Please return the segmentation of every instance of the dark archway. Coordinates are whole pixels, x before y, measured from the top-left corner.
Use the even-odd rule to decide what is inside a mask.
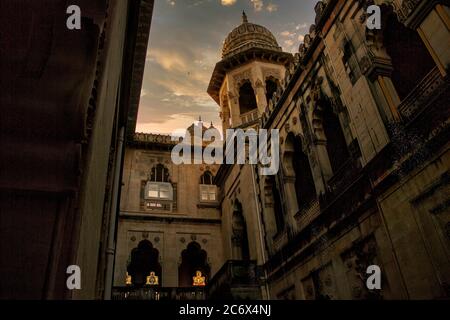
[[[333,172],[336,173],[345,163],[349,159],[350,155],[347,144],[341,125],[340,121],[338,117],[333,110],[331,104],[327,101],[322,101],[323,108],[322,113],[323,124],[323,128],[324,132],[327,142],[326,146],[329,157],[330,162]]]
[[[271,100],[275,92],[277,92],[278,88],[278,84],[277,80],[273,78],[270,78],[266,80],[266,94],[267,104]]]
[[[289,133],[286,140],[286,145],[287,149],[290,149],[294,152],[291,158],[292,164],[292,168],[294,172],[295,176],[295,185],[297,201],[299,209],[303,208],[309,205],[313,200],[317,198],[314,180],[308,156],[303,150],[302,142],[300,137],[296,136],[295,137],[293,133]]]
[[[250,81],[246,80],[241,86],[239,90],[239,97],[240,115],[245,114],[254,110],[257,108],[257,103],[255,93]]]
[[[273,207],[276,226],[277,232],[279,233],[283,231],[285,227],[285,220],[283,207],[280,192],[276,182],[276,177],[274,176],[268,176],[266,180],[266,182],[271,193]]]
[[[200,184],[205,185],[213,185],[213,183],[214,177],[210,171],[206,171],[201,177],[201,179]]]
[[[146,277],[149,276],[150,272],[154,272],[159,278],[159,284],[163,283],[162,282],[162,269],[159,263],[159,251],[153,247],[152,243],[147,240],[143,240],[138,244],[137,248],[134,248],[131,252],[131,260],[127,268],[128,274],[132,277],[133,285],[140,287],[146,283]]]
[[[397,16],[392,12],[387,19],[383,35],[383,43],[390,58],[394,69],[391,77],[400,99],[404,99],[435,66],[435,63],[422,40],[417,32],[406,27],[398,21]]]
[[[187,247],[182,253],[182,262],[179,268],[179,287],[189,287],[193,286],[193,278],[196,274],[197,271],[201,271],[207,282],[210,278],[210,267],[207,260],[207,252],[201,248],[200,244],[196,242],[190,242]]]
[[[234,209],[232,219],[232,234],[233,260],[249,260],[250,258],[247,227],[241,204],[238,200],[235,200]]]

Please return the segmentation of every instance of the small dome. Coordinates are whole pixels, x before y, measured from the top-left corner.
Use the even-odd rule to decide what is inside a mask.
[[[227,37],[224,42],[222,54],[222,57],[225,58],[244,51],[250,48],[258,48],[281,52],[282,50],[273,34],[265,27],[248,22],[247,16],[244,11],[243,16],[243,23],[232,31]]]

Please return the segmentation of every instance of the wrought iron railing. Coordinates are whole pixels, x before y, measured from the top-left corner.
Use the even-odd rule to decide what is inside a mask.
[[[422,80],[401,103],[398,109],[404,120],[408,121],[412,119],[425,107],[442,93],[446,90],[448,90],[448,86],[441,74],[438,67],[434,67]]]
[[[259,279],[257,265],[256,261],[238,260],[229,260],[224,265],[216,274],[211,280],[208,285],[208,296],[213,296],[220,292],[224,286],[231,287],[259,287]]]
[[[329,192],[334,193],[339,193],[339,191],[342,191],[352,183],[360,173],[361,168],[357,159],[350,157],[338,171],[334,175],[328,182]]]
[[[243,114],[240,116],[242,125],[245,125],[256,121],[260,118],[259,117],[258,109],[253,110],[253,111]]]
[[[320,203],[318,197],[300,209],[298,213],[295,216],[295,217],[299,230],[303,229],[306,226],[316,217],[320,214]]]
[[[114,287],[112,293],[112,300],[120,301],[121,300],[144,300],[157,301],[164,300],[183,301],[187,301],[206,300],[206,287],[190,288],[173,288],[161,287],[163,288],[155,287],[143,287],[139,288],[133,287]]]
[[[205,300],[212,296],[221,296],[221,292],[227,288],[259,288],[260,284],[260,279],[256,261],[246,261],[233,260],[227,261],[211,280],[206,287],[189,287],[185,288],[157,287],[136,287],[132,286],[122,287],[114,287],[112,291],[112,300],[120,301],[121,300],[141,300],[160,301],[164,300],[181,301],[192,301]]]

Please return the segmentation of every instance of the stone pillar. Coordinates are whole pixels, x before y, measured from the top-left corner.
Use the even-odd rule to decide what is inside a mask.
[[[231,127],[237,127],[242,124],[241,123],[240,115],[239,98],[238,94],[234,94],[233,92],[228,92],[231,115]]]
[[[322,175],[324,180],[327,181],[332,178],[333,174],[332,168],[331,165],[329,158],[328,151],[326,147],[327,143],[325,140],[317,140],[315,144],[316,153],[317,155],[317,159],[319,163],[319,168],[321,169]],[[312,166],[310,170],[313,170]],[[314,172],[312,172],[312,173],[314,177]]]
[[[261,70],[258,68],[255,73],[257,74],[256,80],[254,85],[253,88],[255,90],[256,102],[258,106],[259,115],[262,115],[266,109],[267,105],[266,92],[266,84]]]
[[[284,187],[284,191],[286,198],[286,217],[285,215],[286,220],[286,224],[290,225],[295,232],[297,229],[297,224],[294,216],[298,213],[299,209],[296,195],[295,182],[295,177],[285,177],[284,180],[285,184]]]
[[[222,121],[223,137],[227,136],[226,135],[226,130],[230,128],[230,116],[231,118],[230,111],[230,106],[228,94],[227,94],[223,96],[222,97],[220,103],[221,107],[221,111],[220,116]]]
[[[391,79],[393,68],[391,59],[384,48],[385,47],[378,47],[372,43],[370,44],[368,49],[373,54],[371,58],[366,57],[362,59],[362,69],[363,73],[370,81],[373,85],[376,91],[374,94],[378,95],[382,102],[380,106],[379,111],[383,119],[389,121],[398,121],[400,117],[398,110],[398,106],[400,105],[401,101]],[[378,39],[377,42],[382,42],[382,39]]]
[[[394,86],[390,77],[385,75],[379,75],[374,83],[377,88],[382,94],[385,99],[387,104],[389,108],[389,114],[386,110],[384,113],[390,120],[394,120],[396,121],[400,119],[400,116],[398,110],[398,106],[400,105],[401,101]]]

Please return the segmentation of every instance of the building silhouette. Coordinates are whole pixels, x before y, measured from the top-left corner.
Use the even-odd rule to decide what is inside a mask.
[[[0,285],[0,299],[101,299],[111,297],[116,211],[118,201],[124,139],[134,134],[153,8],[153,0],[114,1],[102,0],[87,0],[73,1],[81,10],[81,30],[69,30],[66,26],[68,1],[23,1],[7,0],[1,2],[0,19],[1,36],[0,115],[0,270],[3,275]],[[67,268],[72,265],[80,266],[82,290],[68,290],[66,283],[68,277]]]

